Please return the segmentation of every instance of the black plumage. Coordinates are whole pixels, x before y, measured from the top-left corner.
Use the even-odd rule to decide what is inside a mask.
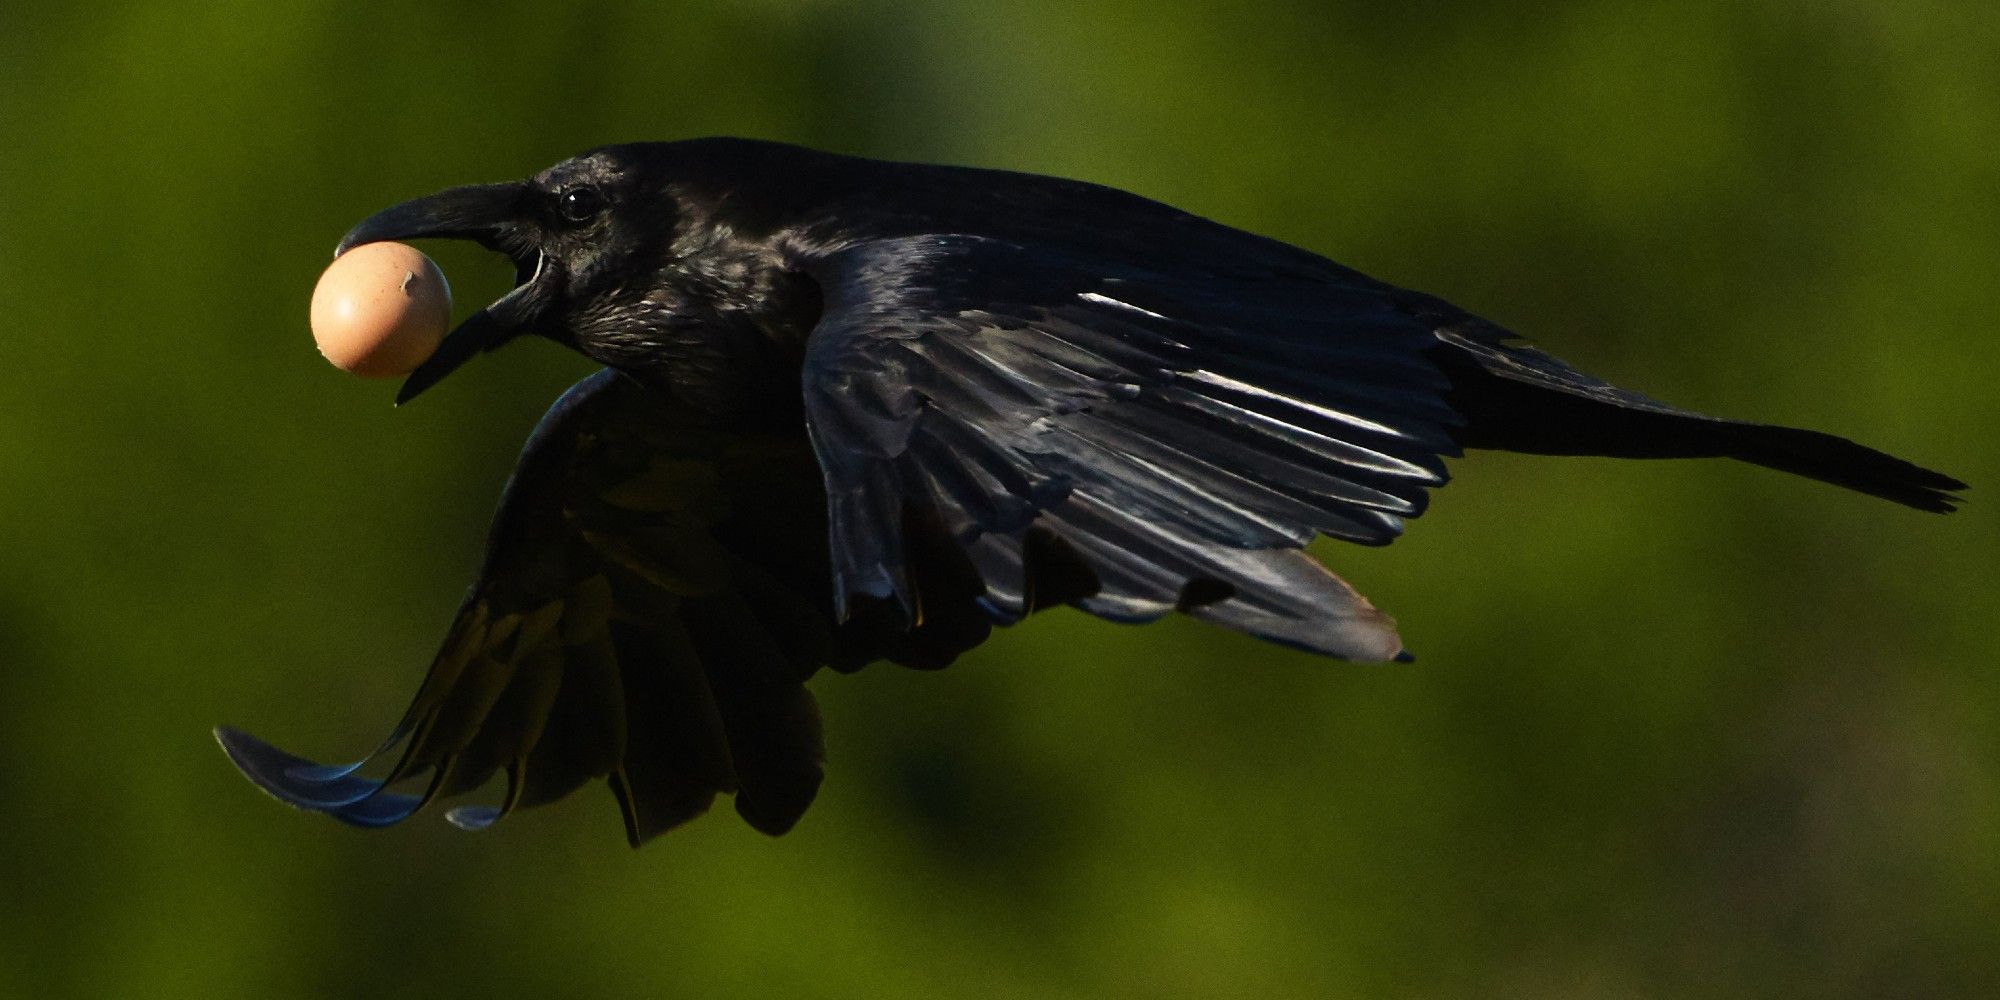
[[[470,238],[515,260],[517,288],[461,325],[403,387],[405,401],[475,355],[527,332],[560,342],[608,366],[559,399],[528,442],[492,527],[485,563],[408,714],[383,752],[402,748],[379,778],[312,764],[230,729],[217,732],[232,761],[277,798],[360,825],[381,825],[505,775],[499,804],[454,808],[453,822],[477,828],[605,777],[619,800],[633,844],[704,812],[721,792],[756,829],[779,834],[796,822],[818,789],[823,754],[817,710],[803,683],[823,665],[849,671],[879,659],[933,669],[1040,608],[1067,603],[1109,620],[1146,621],[1177,611],[1313,652],[1355,660],[1407,659],[1393,622],[1301,549],[1318,534],[1375,546],[1394,540],[1464,448],[1636,457],[1732,456],[1932,511],[1952,510],[1961,482],[1828,434],[1703,417],[1603,383],[1440,300],[1389,286],[1307,252],[1105,187],[1026,174],[861,160],[772,143],[715,139],[600,148],[521,182],[454,189],[388,209],[357,226],[340,245],[431,236]]]

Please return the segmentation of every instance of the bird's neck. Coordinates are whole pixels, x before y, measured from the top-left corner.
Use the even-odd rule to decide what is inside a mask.
[[[619,369],[652,388],[672,394],[696,412],[717,423],[737,427],[779,422],[802,426],[802,397],[799,381],[805,341],[820,313],[819,287],[809,279],[756,259],[708,261],[700,272],[678,274],[675,281],[587,318],[577,330],[573,347],[602,364]]]

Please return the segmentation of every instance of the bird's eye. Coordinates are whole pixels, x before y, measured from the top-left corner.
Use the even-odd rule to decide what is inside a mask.
[[[580,187],[565,192],[558,197],[558,210],[563,219],[572,223],[583,223],[594,219],[603,207],[603,197],[594,187]]]

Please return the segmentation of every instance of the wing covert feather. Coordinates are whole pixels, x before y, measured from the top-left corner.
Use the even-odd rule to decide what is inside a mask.
[[[1391,542],[1444,478],[1457,416],[1441,398],[1448,381],[1423,354],[1438,341],[1381,286],[1244,265],[1223,273],[1154,269],[974,236],[930,236],[853,245],[815,264],[827,309],[807,345],[804,384],[809,430],[826,479],[836,615],[847,615],[856,601],[888,604],[913,621],[923,600],[905,527],[912,509],[938,520],[981,575],[977,605],[999,625],[1021,617],[1026,533],[1042,529],[1091,570],[1095,584],[1074,603],[1100,617],[1143,622],[1177,609],[1266,638],[1349,659],[1388,660],[1403,652],[1390,620],[1299,550],[1317,534],[1373,546]]]

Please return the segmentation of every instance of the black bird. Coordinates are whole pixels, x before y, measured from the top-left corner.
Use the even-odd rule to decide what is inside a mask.
[[[704,812],[722,792],[755,829],[779,835],[799,820],[822,780],[818,710],[803,684],[822,665],[849,672],[876,660],[933,669],[1040,608],[1066,603],[1111,621],[1146,622],[1176,611],[1286,645],[1355,661],[1408,660],[1392,621],[1301,550],[1315,535],[1386,545],[1447,478],[1444,460],[1472,447],[1567,455],[1737,458],[1932,511],[1952,511],[1962,482],[1825,433],[1700,416],[1607,384],[1438,299],[1387,285],[1308,252],[1103,186],[1021,173],[872,161],[754,140],[710,139],[599,148],[520,182],[456,188],[390,208],[359,223],[338,246],[425,237],[470,238],[515,262],[518,287],[459,326],[401,389],[403,403],[474,356],[526,333],[551,339],[607,366],[566,392],[532,434],[500,502],[482,567],[408,713],[379,753],[404,745],[381,779],[310,763],[228,728],[216,735],[250,779],[284,802],[364,826],[385,825],[506,774],[499,804],[457,807],[447,817],[472,829],[607,777],[634,845]]]

